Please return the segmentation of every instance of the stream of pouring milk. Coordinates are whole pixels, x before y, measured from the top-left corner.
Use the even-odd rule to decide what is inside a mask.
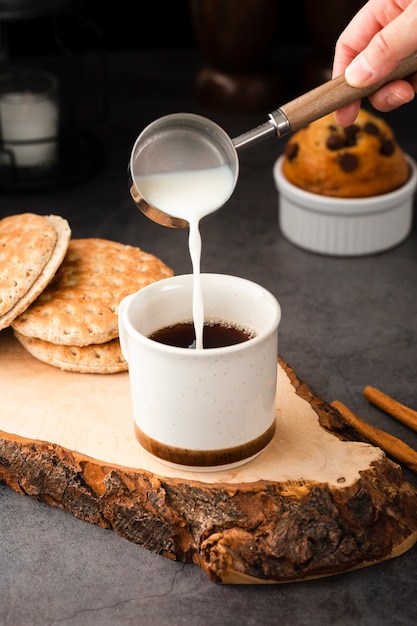
[[[173,217],[184,219],[189,223],[189,249],[193,272],[193,320],[196,338],[196,349],[201,349],[203,344],[204,306],[200,275],[201,253],[201,237],[199,225],[202,218],[220,208],[227,200],[233,191],[234,181],[232,172],[226,164],[213,168],[163,173],[137,177],[137,184],[140,191],[150,204]]]

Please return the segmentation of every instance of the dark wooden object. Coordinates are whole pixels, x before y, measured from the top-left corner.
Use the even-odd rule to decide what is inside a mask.
[[[196,94],[205,105],[217,109],[232,112],[262,111],[278,107],[281,90],[281,82],[279,72],[272,59],[272,52],[278,21],[278,0],[226,0],[190,0],[190,8],[191,22],[202,58],[196,77]]]

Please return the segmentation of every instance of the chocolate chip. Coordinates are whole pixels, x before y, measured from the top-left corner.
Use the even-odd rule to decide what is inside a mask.
[[[345,145],[348,146],[353,146],[357,144],[357,135],[360,131],[360,127],[356,124],[352,124],[344,129],[345,135]]]
[[[326,147],[330,150],[338,150],[343,147],[344,143],[344,139],[343,136],[335,133],[330,135],[329,135],[326,141]]]
[[[356,135],[360,130],[360,129],[359,125],[355,124],[354,124],[347,126],[344,130],[346,135],[353,136],[351,135]]]
[[[382,139],[381,142],[379,153],[384,156],[390,156],[394,153],[395,149],[395,147],[393,141],[389,139]]]
[[[294,159],[297,155],[299,150],[299,146],[298,143],[294,142],[290,142],[286,144],[284,151],[285,155],[290,161]]]
[[[357,156],[349,152],[345,152],[340,156],[339,161],[339,165],[344,172],[349,172],[354,171],[358,166],[359,162]]]
[[[380,134],[380,131],[378,127],[375,123],[371,122],[366,122],[363,128],[366,133],[377,136]]]

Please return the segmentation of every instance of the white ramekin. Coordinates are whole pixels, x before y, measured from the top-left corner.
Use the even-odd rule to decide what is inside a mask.
[[[406,155],[410,170],[410,177],[404,185],[393,192],[365,198],[340,198],[324,196],[302,190],[288,181],[283,174],[282,169],[283,156],[278,158],[273,169],[275,184],[278,191],[279,223],[281,231],[286,238],[299,247],[318,253],[343,256],[364,255],[380,252],[393,247],[405,239],[410,232],[412,224],[414,194],[417,183],[417,165],[410,156]]]

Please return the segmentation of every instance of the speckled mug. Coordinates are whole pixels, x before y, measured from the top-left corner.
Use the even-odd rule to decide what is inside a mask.
[[[204,303],[205,320],[226,321],[254,330],[255,336],[244,342],[220,348],[190,349],[158,343],[148,337],[157,330],[184,321],[192,320],[193,275],[174,276],[154,283],[125,298],[119,305],[119,332],[122,352],[128,362],[135,434],[142,447],[161,461],[184,469],[213,470],[238,466],[256,457],[270,442],[275,433],[275,404],[277,373],[278,328],[281,316],[279,303],[274,296],[260,285],[239,277],[215,274],[201,274],[201,280]]]

